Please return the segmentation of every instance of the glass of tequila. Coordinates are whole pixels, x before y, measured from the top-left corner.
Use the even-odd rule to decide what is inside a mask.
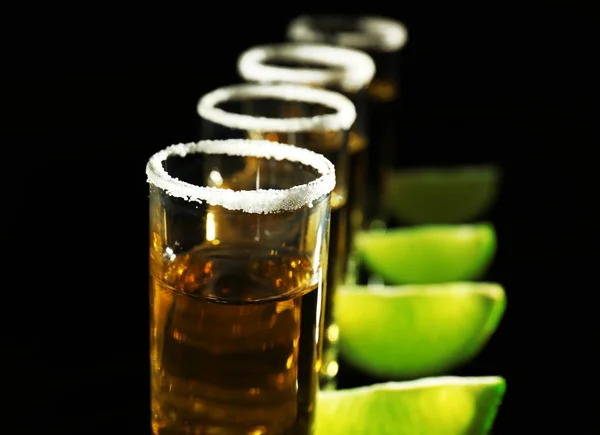
[[[368,128],[369,154],[367,176],[367,201],[365,221],[366,226],[370,225],[371,221],[380,217],[382,193],[388,175],[393,169],[398,159],[398,128],[400,108],[399,90],[401,53],[408,40],[408,31],[404,24],[388,17],[359,15],[301,15],[290,22],[287,29],[287,38],[297,43],[324,43],[361,50],[369,54],[375,62],[376,70],[374,78],[369,83],[367,92],[368,106]]]
[[[375,73],[375,65],[373,59],[363,51],[326,44],[310,43],[279,43],[251,47],[241,53],[238,59],[238,71],[241,77],[248,82],[269,83],[292,83],[324,88],[345,94],[355,105],[357,114],[355,122],[350,130],[348,142],[350,177],[348,192],[349,225],[347,239],[351,246],[354,231],[362,227],[367,201],[366,186],[368,151],[366,91]]]
[[[292,84],[267,84],[246,83],[222,87],[205,94],[198,102],[198,113],[201,119],[202,137],[206,139],[240,138],[263,139],[287,143],[317,152],[327,157],[335,165],[336,185],[331,197],[331,220],[330,239],[325,310],[325,335],[323,347],[324,354],[320,380],[321,388],[332,387],[337,371],[337,350],[338,330],[333,318],[332,301],[336,288],[344,277],[347,258],[347,220],[348,166],[348,133],[355,120],[356,113],[354,104],[342,94],[324,89]]]
[[[232,139],[173,145],[151,156],[146,169],[150,194],[150,276],[152,429],[154,434],[310,434],[321,362],[325,281],[329,235],[331,192],[335,184],[335,170],[332,163],[323,156],[308,150],[270,141]]]

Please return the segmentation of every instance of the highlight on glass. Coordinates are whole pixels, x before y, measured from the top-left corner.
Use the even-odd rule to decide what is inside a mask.
[[[334,165],[323,156],[309,150],[271,141],[231,139],[172,145],[151,156],[146,168],[149,190],[150,248],[151,362],[152,428],[154,434],[207,433],[288,433],[307,435],[311,433],[321,359],[331,194],[336,182]]]
[[[243,79],[250,82],[271,83],[292,83],[324,88],[340,92],[347,96],[355,105],[357,114],[355,122],[350,131],[348,143],[350,166],[350,177],[348,199],[349,217],[348,238],[351,243],[355,230],[362,227],[367,206],[367,196],[366,191],[368,159],[367,110],[366,91],[375,73],[375,65],[372,58],[363,51],[326,44],[304,43],[288,43],[251,46],[238,57],[238,72]]]
[[[297,43],[324,43],[361,50],[369,54],[375,62],[376,69],[375,74],[368,87],[368,117],[367,121],[369,146],[367,206],[366,226],[370,225],[372,220],[378,219],[383,200],[381,193],[386,183],[387,174],[392,170],[397,160],[401,158],[401,145],[399,141],[398,127],[401,101],[400,96],[401,54],[408,41],[408,29],[403,23],[389,17],[362,15],[320,15],[301,15],[291,21],[287,28],[287,39]]]
[[[327,157],[335,166],[336,184],[331,197],[331,212],[330,247],[328,255],[327,287],[325,309],[325,327],[324,358],[321,370],[321,388],[333,388],[337,372],[337,351],[338,329],[333,317],[335,293],[336,289],[343,281],[348,260],[347,235],[348,216],[347,199],[349,175],[348,168],[348,133],[356,118],[355,107],[349,99],[340,93],[324,89],[292,84],[268,84],[245,83],[217,88],[200,98],[198,105],[198,113],[201,119],[202,137],[206,139],[241,138],[264,139],[287,143],[317,152]]]

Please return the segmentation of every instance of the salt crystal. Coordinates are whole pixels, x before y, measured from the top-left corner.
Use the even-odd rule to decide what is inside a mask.
[[[334,165],[323,156],[307,149],[266,140],[231,139],[227,140],[205,140],[200,142],[172,145],[154,154],[149,160],[146,167],[147,181],[174,197],[182,198],[188,201],[220,206],[230,210],[239,210],[249,213],[272,213],[296,210],[305,207],[311,207],[314,202],[333,191],[336,182]],[[183,157],[193,153],[198,153],[247,157],[247,156],[279,160],[286,160],[314,168],[321,175],[311,182],[286,189],[262,189],[237,191],[215,187],[199,186],[180,180],[170,175],[164,168],[163,164],[170,155]]]
[[[238,60],[238,72],[245,80],[261,82],[274,82],[304,84],[327,87],[331,85],[338,86],[342,91],[355,92],[367,86],[373,78],[375,71],[375,65],[373,60],[368,54],[354,49],[331,45],[310,43],[281,43],[252,47],[241,54]],[[322,69],[270,65],[265,62],[269,61],[291,61],[323,64]]]
[[[329,36],[338,45],[368,50],[372,49],[387,52],[397,51],[403,48],[408,39],[408,31],[404,24],[394,19],[378,16],[363,16],[349,19],[356,29],[341,31]],[[288,27],[287,36],[291,41],[319,42],[324,40],[324,32],[318,29],[318,20],[325,17],[315,17],[307,15],[302,15],[293,20]]]
[[[356,118],[356,109],[351,100],[337,92],[295,84],[255,84],[245,83],[218,88],[201,97],[197,106],[198,115],[207,120],[230,128],[260,132],[295,132],[349,130]],[[269,118],[225,111],[217,106],[226,101],[241,99],[251,99],[269,98],[287,101],[294,101],[324,105],[336,112],[307,117]]]

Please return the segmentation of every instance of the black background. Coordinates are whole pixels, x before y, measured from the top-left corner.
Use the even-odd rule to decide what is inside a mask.
[[[410,38],[402,57],[402,144],[415,160],[443,164],[488,161],[501,163],[505,174],[500,200],[491,216],[498,229],[499,249],[491,274],[508,289],[508,308],[499,330],[477,360],[459,373],[505,376],[509,388],[497,419],[495,433],[540,433],[591,434],[597,402],[591,350],[597,347],[592,301],[597,288],[587,271],[585,247],[595,234],[584,222],[591,212],[582,200],[584,139],[573,112],[585,94],[576,90],[580,79],[558,75],[559,68],[570,67],[576,46],[564,39],[565,21],[579,31],[589,30],[579,15],[569,21],[560,11],[510,9],[498,6],[466,8],[401,4],[331,7],[307,3],[233,5],[204,3],[191,9],[160,5],[129,10],[104,7],[33,9],[4,14],[2,85],[3,114],[2,199],[1,218],[5,268],[0,302],[3,349],[0,355],[4,390],[6,433],[112,433],[147,434],[149,425],[147,266],[147,191],[144,168],[148,155],[169,144],[197,140],[196,99],[218,86],[239,82],[235,67],[238,53],[254,44],[283,41],[288,20],[301,13],[374,13],[399,18],[408,25]],[[557,112],[559,97],[572,109]]]

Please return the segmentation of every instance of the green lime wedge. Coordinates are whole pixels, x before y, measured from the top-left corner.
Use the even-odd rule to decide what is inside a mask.
[[[384,184],[383,204],[387,212],[403,222],[411,224],[458,223],[470,221],[484,215],[491,207],[497,196],[501,175],[500,168],[494,165],[478,165],[476,166],[462,166],[451,168],[423,168],[399,170],[388,175]]]
[[[357,233],[355,240],[355,249],[369,270],[379,275],[387,282],[394,284],[418,284],[473,280],[478,278],[485,272],[495,253],[496,247],[496,236],[494,228],[491,224],[482,223],[480,224],[450,225],[428,225],[398,228],[369,230]]]
[[[343,286],[338,289],[335,302],[335,313],[340,332],[339,341],[339,350],[345,361],[369,375],[385,380],[399,380],[438,375],[469,361],[477,355],[498,327],[506,306],[505,292],[501,286],[494,283],[466,282],[429,285],[384,286],[380,287],[354,286]]]
[[[503,378],[494,376],[486,377],[446,377],[422,378],[414,381],[381,383],[369,386],[343,390],[319,392],[317,403],[315,423],[315,435],[482,435],[489,433],[493,424],[505,393],[506,383]]]

